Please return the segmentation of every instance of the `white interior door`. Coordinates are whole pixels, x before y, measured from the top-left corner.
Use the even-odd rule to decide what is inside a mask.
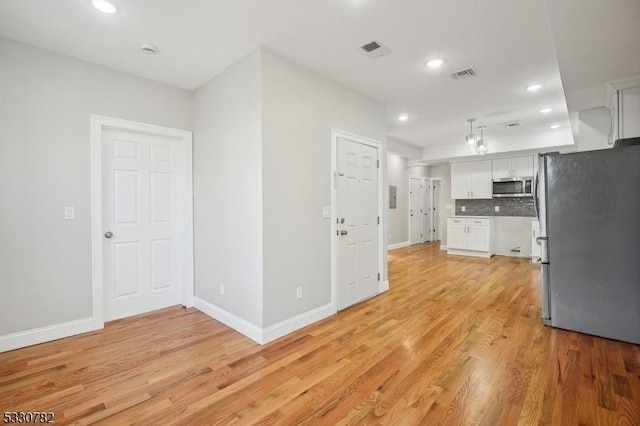
[[[338,309],[341,310],[377,293],[378,289],[378,178],[378,148],[339,137],[337,141],[337,167],[338,177],[337,181],[338,247]]]
[[[108,321],[174,305],[181,303],[182,290],[181,267],[181,211],[180,206],[182,194],[181,152],[178,140],[167,137],[154,136],[121,130],[104,130],[102,140],[102,181],[104,238],[103,242],[104,288],[104,320]]]
[[[421,193],[422,201],[422,235],[421,242],[432,241],[432,227],[431,220],[432,216],[431,211],[432,211],[431,206],[432,205],[431,198],[431,187],[432,185],[430,179],[424,179],[422,183],[422,189]]]
[[[410,244],[412,245],[421,243],[423,240],[423,224],[422,211],[423,207],[422,202],[422,179],[411,177],[409,184],[409,210]]]
[[[441,198],[441,180],[432,180],[431,189],[431,197],[432,203],[431,207],[432,215],[432,241],[440,241],[441,239],[442,220],[443,216]]]

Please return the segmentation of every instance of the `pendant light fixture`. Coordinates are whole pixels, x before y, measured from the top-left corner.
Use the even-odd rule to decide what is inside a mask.
[[[480,130],[480,137],[477,139],[475,148],[475,152],[480,155],[484,155],[488,152],[488,148],[486,139],[484,137],[484,131],[486,128],[486,126],[481,126],[477,128]]]
[[[470,133],[466,136],[465,140],[467,144],[471,150],[475,150],[476,146],[476,138],[473,132],[473,122],[477,119],[473,118],[471,118],[467,120],[470,124]]]

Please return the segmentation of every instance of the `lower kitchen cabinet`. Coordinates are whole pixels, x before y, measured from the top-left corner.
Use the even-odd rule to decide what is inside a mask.
[[[491,257],[494,253],[494,226],[492,218],[482,217],[465,217],[460,216],[448,218],[447,225],[447,252],[451,254],[472,256],[479,257]]]

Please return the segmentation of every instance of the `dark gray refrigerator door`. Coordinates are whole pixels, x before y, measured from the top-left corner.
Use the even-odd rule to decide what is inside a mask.
[[[552,326],[640,344],[640,145],[624,148],[566,154],[551,154],[546,156],[546,192],[548,267]]]

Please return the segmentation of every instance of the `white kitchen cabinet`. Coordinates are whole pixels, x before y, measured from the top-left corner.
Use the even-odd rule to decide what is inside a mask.
[[[471,220],[467,228],[467,243],[466,248],[470,250],[482,252],[490,252],[490,228],[489,224],[485,224],[479,225],[472,223],[477,221]]]
[[[536,240],[540,235],[540,226],[538,220],[532,220],[532,244],[531,255],[532,261],[537,262],[539,261],[541,254],[541,250],[539,245]]]
[[[493,219],[485,217],[449,217],[447,223],[447,252],[451,254],[481,257],[490,257],[494,254],[493,245]]]
[[[491,162],[492,161],[488,161],[478,161],[469,163],[470,170],[469,175],[469,185],[471,194],[471,198],[480,199],[492,199]]]
[[[492,173],[491,169],[492,165],[490,160],[487,161],[480,161],[461,163],[453,163],[451,166],[451,195],[452,199],[492,199]]]
[[[464,199],[469,198],[468,169],[467,163],[452,163],[451,166],[451,199]]]
[[[466,249],[467,242],[466,244],[467,237],[466,230],[467,229],[466,220],[463,225],[463,219],[452,219],[448,219],[447,234],[447,249]]]
[[[517,157],[493,160],[492,163],[492,171],[493,179],[514,178],[529,177],[533,177],[534,161],[534,156],[526,156],[524,157]]]
[[[611,127],[609,137],[609,144],[613,144],[618,139],[640,137],[640,77],[630,78],[608,83],[608,105],[611,111]]]
[[[524,157],[516,157],[511,159],[513,174],[514,172],[514,177],[533,177],[533,168],[534,156],[526,156]]]
[[[511,176],[511,161],[508,157],[504,159],[497,159],[492,161],[492,175],[493,179],[507,178]]]
[[[640,87],[634,87],[621,91],[619,111],[619,117],[620,121],[619,130],[620,138],[640,137]]]

